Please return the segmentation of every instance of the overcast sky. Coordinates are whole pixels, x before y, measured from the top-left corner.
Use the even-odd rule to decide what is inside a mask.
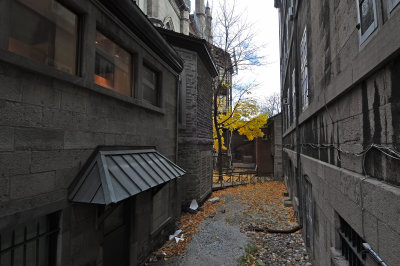
[[[250,80],[256,80],[256,82],[261,84],[259,88],[252,93],[252,96],[261,100],[264,96],[268,96],[275,92],[280,92],[280,85],[279,48],[279,31],[278,10],[274,8],[274,4],[272,0],[237,0],[238,10],[247,15],[248,21],[254,25],[254,29],[257,33],[255,41],[260,45],[266,45],[259,53],[266,56],[268,64],[262,67],[259,67],[251,73],[239,72],[240,78],[244,77]],[[217,9],[219,0],[209,0],[210,6],[213,12]],[[191,8],[193,13],[195,7],[195,0],[191,0]]]

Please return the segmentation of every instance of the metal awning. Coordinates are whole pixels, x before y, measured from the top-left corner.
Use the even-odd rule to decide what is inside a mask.
[[[145,149],[141,150],[99,151],[96,157],[75,184],[69,195],[69,199],[73,202],[100,204],[107,205],[112,203],[116,203],[151,188],[169,181],[185,174],[184,170],[153,149]]]

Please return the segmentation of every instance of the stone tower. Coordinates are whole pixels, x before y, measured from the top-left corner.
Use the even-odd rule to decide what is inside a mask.
[[[204,3],[204,0],[196,0],[195,10],[195,14],[199,23],[198,25],[203,38],[205,38],[205,33],[206,19]]]
[[[211,10],[209,6],[209,2],[207,0],[207,4],[205,10],[206,19],[205,32],[205,38],[208,43],[212,44],[213,40],[212,31],[212,21]]]

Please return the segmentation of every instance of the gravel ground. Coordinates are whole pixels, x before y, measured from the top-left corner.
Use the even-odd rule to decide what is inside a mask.
[[[311,265],[309,258],[306,252],[301,234],[299,233],[285,235],[283,234],[268,234],[261,232],[255,232],[246,230],[250,222],[257,224],[267,224],[277,229],[289,228],[296,225],[292,223],[287,223],[283,224],[267,211],[260,213],[249,212],[249,206],[238,201],[230,194],[222,195],[225,199],[225,205],[218,206],[216,213],[211,215],[200,226],[199,233],[193,237],[192,241],[188,246],[184,255],[180,257],[174,257],[167,260],[162,259],[157,262],[149,263],[151,265],[179,265],[202,266],[239,265],[239,258],[245,254],[245,248],[250,244],[257,247],[257,251],[253,254],[255,265]],[[280,208],[276,206],[265,206],[265,210]],[[283,210],[282,215],[286,215]]]

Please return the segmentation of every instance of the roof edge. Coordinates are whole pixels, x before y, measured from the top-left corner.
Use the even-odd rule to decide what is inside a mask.
[[[209,50],[207,41],[196,37],[186,35],[169,30],[160,28],[157,28],[158,32],[165,38],[167,42],[174,46],[176,46],[188,50],[192,50],[197,52],[200,56],[200,57],[204,62],[207,67],[210,74],[214,77],[218,76],[218,71],[214,60],[210,50]]]

